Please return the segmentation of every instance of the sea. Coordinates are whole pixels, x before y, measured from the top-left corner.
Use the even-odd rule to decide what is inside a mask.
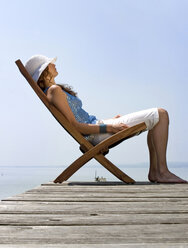
[[[19,166],[13,165],[11,166],[0,166],[0,200],[8,198],[8,197],[20,194],[26,191],[39,186],[44,183],[52,182],[67,166],[36,166]],[[94,182],[97,177],[106,179],[106,181],[120,181],[102,166],[100,164],[96,165],[88,165],[86,164],[75,173],[68,181],[72,181],[74,182],[78,181],[87,182],[87,181]],[[139,182],[142,181],[148,181],[147,175],[148,175],[148,163],[140,163],[142,164],[137,164],[117,165],[119,168],[135,180]],[[181,177],[186,180],[188,180],[188,162],[185,163],[172,162],[168,164],[170,171]]]

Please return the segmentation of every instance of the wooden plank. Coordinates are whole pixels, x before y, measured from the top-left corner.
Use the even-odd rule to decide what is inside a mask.
[[[188,197],[188,186],[182,185],[182,187],[178,186],[170,185],[166,185],[161,189],[158,187],[152,185],[148,185],[145,187],[136,186],[132,187],[112,186],[107,187],[97,186],[99,187],[77,186],[70,187],[62,184],[62,185],[58,187],[47,186],[43,186],[34,189],[23,194],[12,197],[7,198],[6,201],[47,201],[45,200],[62,202],[69,201],[73,202],[78,201],[76,202],[83,201],[87,202],[113,201],[123,202],[130,201],[175,201],[186,201]]]
[[[39,197],[34,199],[35,198],[26,198],[20,197],[22,198],[16,197],[15,198],[11,198],[6,200],[6,202],[13,201],[19,202],[17,201],[26,202],[26,201],[33,202],[50,202],[48,203],[55,202],[62,203],[67,202],[72,203],[76,202],[77,203],[81,202],[86,203],[86,202],[91,203],[91,202],[94,203],[94,202],[101,203],[115,202],[119,203],[126,202],[166,202],[174,202],[181,201],[188,202],[184,199],[188,199],[186,198],[164,198],[166,197],[160,198],[154,198],[156,197],[150,198],[135,198],[96,198],[86,198],[88,197],[82,198],[75,198],[77,197],[71,198],[62,198],[64,197],[58,198],[49,198],[43,199]]]
[[[125,244],[84,244],[47,244],[49,245],[42,244],[42,248],[187,248],[187,245],[184,243],[173,243],[173,244],[169,242],[170,243],[159,243],[155,244],[153,243],[145,244],[147,243],[137,244],[133,243]],[[1,248],[26,248],[25,243],[24,245],[20,244],[16,245],[17,244],[3,244],[5,245],[0,245]],[[27,248],[41,248],[41,244],[31,244],[33,245],[27,244]]]
[[[71,181],[73,182],[65,181],[67,182],[59,183],[54,183],[52,182],[41,184],[40,188],[47,187],[56,188],[60,187],[61,188],[75,188],[82,189],[84,190],[88,188],[101,189],[124,189],[122,188],[129,189],[139,189],[137,190],[145,189],[149,189],[151,188],[160,190],[161,189],[166,189],[177,190],[179,189],[184,190],[182,189],[188,190],[188,184],[184,183],[177,184],[169,183],[164,183],[162,184],[158,183],[142,182],[137,182],[133,184],[127,184],[119,181],[117,182],[110,181],[102,182],[86,182],[88,181],[82,182],[77,182]]]
[[[84,190],[86,191],[82,191],[79,189],[73,190],[69,191],[71,190],[54,189],[50,190],[50,189],[40,189],[36,190],[33,190],[25,192],[26,195],[43,194],[49,195],[54,194],[59,194],[64,195],[62,194],[68,195],[70,192],[70,196],[72,194],[84,193],[89,195],[93,193],[98,194],[103,194],[105,195],[106,193],[109,194],[109,192],[108,190],[102,190],[95,189],[97,190],[92,189]],[[113,195],[112,196],[116,194],[133,194],[136,192],[132,190],[117,190],[113,189],[109,191]],[[149,193],[155,194],[155,193],[159,194],[159,191],[157,190],[149,190],[145,189],[147,190],[140,190],[140,193],[150,194]],[[181,193],[184,197],[186,196],[184,190],[177,190],[173,192],[176,194]],[[165,194],[172,193],[172,190],[160,190],[160,193]],[[184,196],[183,194],[184,192]],[[20,193],[19,195],[21,195]]]
[[[110,202],[106,203],[100,202],[44,202],[13,202],[9,201],[7,202],[3,202],[0,205],[0,213],[12,213],[19,214],[17,213],[34,214],[85,214],[83,213],[90,214],[97,213],[116,214],[114,213],[123,214],[128,214],[126,213],[134,214],[138,213],[143,214],[156,213],[167,214],[172,213],[176,214],[181,213],[188,213],[188,206],[187,202],[180,202],[178,201],[172,204],[171,202],[123,202],[117,203],[119,202]]]
[[[140,225],[144,225],[149,224],[147,225],[164,224],[188,224],[188,214],[181,213],[175,214],[153,213],[145,214],[135,213],[119,214],[115,213],[111,214],[98,213],[68,214],[53,214],[40,214],[40,216],[37,214],[30,214],[28,219],[28,214],[0,214],[0,225],[23,226],[77,226],[90,226],[101,225],[99,226],[106,225],[133,225],[135,224]]]
[[[188,189],[186,188],[161,188],[159,191],[159,188],[155,187],[151,187],[143,188],[145,187],[126,188],[122,187],[114,188],[116,187],[111,188],[101,187],[84,187],[55,187],[43,186],[41,187],[32,189],[25,192],[25,194],[43,192],[47,193],[60,192],[75,192],[73,193],[82,192],[88,192],[86,193],[94,192],[107,193],[105,192],[118,193],[135,193],[135,191],[140,192],[144,192],[148,193],[151,192],[156,193],[163,192],[183,192],[187,191],[188,193]]]
[[[63,186],[61,187],[43,186],[29,190],[24,193],[37,192],[43,191],[47,193],[54,192],[98,192],[111,192],[120,193],[125,192],[123,193],[132,192],[130,193],[137,192],[179,192],[183,192],[187,191],[188,193],[188,187],[183,187],[175,188],[171,187],[165,188],[147,186],[147,187],[141,186],[143,187],[137,186],[133,187],[129,187],[130,185],[127,187],[116,186],[114,187],[104,187],[96,186],[98,187],[90,186],[80,186],[82,187],[77,186],[73,186],[67,187]]]
[[[160,248],[162,243],[167,247],[183,247],[188,245],[188,199],[187,195],[188,185],[125,185],[111,185],[107,186],[103,185],[74,185],[62,184],[58,186],[50,184],[45,185],[34,189],[1,202],[0,207],[0,244],[10,245],[14,244],[20,247],[29,247],[29,245],[45,247],[45,245],[50,245],[56,247],[68,244],[74,248],[78,245],[89,247],[95,245],[102,247],[102,244],[112,247],[118,247],[122,244],[125,247],[152,247],[153,244]]]
[[[162,243],[169,242],[173,244],[173,242],[178,243],[188,243],[188,232],[186,224],[178,224],[164,225],[156,224],[155,226],[151,225],[130,225],[122,226],[124,225],[94,226],[17,226],[0,226],[0,239],[2,244],[6,243],[21,244],[78,244],[103,244],[107,244],[136,243]]]
[[[188,200],[188,195],[185,194],[185,192],[135,192],[89,192],[89,195],[88,192],[76,192],[76,198],[96,198],[109,198],[107,199],[113,198],[111,199],[120,198],[187,198]],[[40,192],[25,194],[25,193],[15,196],[7,198],[8,199],[13,199],[11,200],[18,199],[31,199],[39,198],[43,199],[47,198],[51,199],[52,198],[69,198],[75,197],[75,192],[48,192],[49,193],[43,192],[45,193],[38,191]]]

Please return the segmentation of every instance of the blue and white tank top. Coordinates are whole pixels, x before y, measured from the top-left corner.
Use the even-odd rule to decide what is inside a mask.
[[[62,89],[66,94],[67,95],[67,99],[69,106],[71,109],[77,121],[81,123],[94,124],[96,124],[97,119],[96,116],[92,115],[89,115],[82,107],[82,101],[76,96],[74,96],[70,94]],[[46,93],[49,87],[47,87],[44,91],[44,93]]]

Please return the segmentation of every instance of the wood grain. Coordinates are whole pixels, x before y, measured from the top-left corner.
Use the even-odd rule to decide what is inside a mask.
[[[188,247],[188,184],[156,184],[146,183],[131,185],[107,182],[102,184],[93,182],[68,182],[61,184],[56,184],[49,182],[19,195],[13,196],[1,201],[0,206],[0,246],[9,247],[70,247],[78,248],[105,247]]]

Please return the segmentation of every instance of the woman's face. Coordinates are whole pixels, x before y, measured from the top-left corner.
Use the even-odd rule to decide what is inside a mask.
[[[58,74],[57,70],[56,69],[55,64],[50,63],[48,66],[48,70],[51,75],[51,76],[55,78]]]

